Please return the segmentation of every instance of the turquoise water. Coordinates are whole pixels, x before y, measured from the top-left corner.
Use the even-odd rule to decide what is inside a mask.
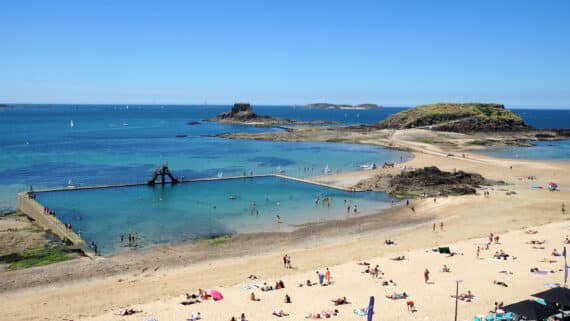
[[[185,183],[172,186],[141,186],[92,190],[72,190],[61,192],[38,193],[37,198],[39,202],[55,210],[58,216],[63,222],[72,224],[74,231],[79,232],[86,242],[95,241],[103,254],[130,249],[126,242],[121,244],[119,235],[137,231],[139,237],[138,246],[143,247],[156,244],[188,241],[193,239],[215,235],[268,231],[287,231],[299,224],[347,217],[347,207],[346,200],[357,206],[359,215],[364,215],[385,207],[390,206],[390,198],[384,193],[363,192],[353,193],[272,177]],[[325,196],[332,197],[331,207],[314,204],[317,197],[321,199]],[[276,214],[281,217],[282,224],[275,224]],[[229,199],[230,195],[236,196],[234,200]],[[260,211],[257,216],[255,210]]]
[[[473,151],[476,153],[497,157],[506,158],[514,158],[534,160],[543,160],[566,161],[570,161],[570,140],[563,140],[561,141],[535,141],[531,142],[536,146],[530,147],[500,147],[483,150]]]
[[[221,172],[224,176],[241,175],[244,171],[258,174],[275,172],[279,166],[289,176],[319,176],[326,165],[334,172],[356,170],[359,165],[372,162],[378,163],[399,161],[408,158],[410,154],[376,147],[349,144],[276,142],[220,139],[213,136],[220,133],[269,131],[274,129],[227,125],[202,121],[227,110],[229,106],[212,107],[198,106],[130,106],[59,106],[18,106],[14,108],[0,108],[0,212],[11,210],[16,206],[16,192],[26,190],[30,184],[36,188],[67,186],[70,179],[76,185],[87,185],[138,182],[146,181],[157,166],[167,162],[175,175],[187,178],[212,177]],[[350,119],[366,119],[349,110],[335,116]],[[296,118],[311,118],[320,113],[326,119],[327,111],[311,111]],[[284,107],[273,107],[282,113],[289,111],[289,118],[295,118],[296,109]],[[189,121],[199,121],[198,125],[188,126]],[[75,126],[69,127],[72,119]],[[176,135],[187,135],[180,139]]]
[[[257,174],[274,173],[279,168],[289,176],[304,177],[321,175],[327,165],[334,172],[358,170],[360,165],[370,163],[396,162],[409,159],[408,153],[371,146],[333,143],[279,142],[222,139],[214,136],[222,133],[239,132],[279,131],[279,128],[260,128],[204,122],[203,120],[228,110],[230,106],[120,106],[21,105],[9,108],[0,108],[0,213],[15,209],[17,191],[27,190],[31,184],[35,189],[66,186],[70,180],[78,186],[107,184],[145,182],[157,167],[167,162],[174,175],[194,178],[241,175],[245,172]],[[140,246],[189,240],[218,234],[292,229],[295,224],[344,217],[346,209],[340,198],[353,198],[363,214],[388,205],[390,200],[382,193],[348,194],[315,186],[271,178],[255,180],[196,183],[152,188],[147,186],[118,189],[41,194],[38,199],[56,210],[63,222],[70,223],[88,241],[96,241],[104,254],[120,251],[119,235],[133,231],[140,233]],[[332,120],[344,124],[361,124],[374,123],[404,108],[389,108],[374,110],[323,110],[274,106],[254,106],[255,111],[262,114],[299,120]],[[490,154],[507,157],[554,159],[568,159],[568,141],[560,142],[538,143],[538,147],[516,150],[492,150]],[[537,128],[564,127],[570,118],[569,111],[521,110],[522,118]],[[332,208],[313,205],[314,197],[335,192]],[[260,216],[250,216],[249,201],[256,201]],[[285,222],[277,226],[272,222],[278,212]],[[229,194],[237,194],[237,200],[228,200]],[[187,125],[196,120],[198,125]]]

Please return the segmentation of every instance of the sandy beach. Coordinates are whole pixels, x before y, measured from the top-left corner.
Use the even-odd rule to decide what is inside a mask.
[[[381,320],[448,319],[452,316],[454,302],[450,297],[455,288],[455,280],[462,280],[461,291],[471,290],[476,296],[474,302],[460,304],[460,319],[470,319],[473,315],[487,312],[497,300],[508,304],[544,289],[544,283],[562,282],[562,272],[537,276],[528,271],[533,267],[558,270],[562,265],[560,259],[555,263],[542,263],[537,261],[548,257],[553,248],[561,250],[563,238],[568,232],[567,214],[561,214],[561,204],[570,200],[568,189],[550,193],[547,189],[531,189],[529,184],[556,181],[563,186],[570,184],[570,165],[565,162],[552,162],[497,159],[471,154],[466,157],[447,157],[444,152],[435,149],[427,152],[414,152],[414,158],[401,166],[416,168],[433,164],[444,170],[462,170],[481,173],[488,179],[505,181],[506,185],[485,187],[491,196],[471,195],[413,201],[415,213],[403,205],[378,214],[332,222],[309,224],[291,233],[270,233],[255,235],[240,235],[221,245],[216,246],[189,244],[158,247],[94,260],[82,259],[18,271],[3,272],[0,308],[8,320],[137,320],[152,316],[160,320],[186,320],[194,310],[201,312],[205,320],[227,320],[244,312],[249,320],[269,320],[273,310],[281,309],[290,314],[287,319],[300,320],[310,313],[333,308],[331,300],[345,295],[352,304],[339,307],[339,320],[359,320],[352,310],[366,307],[370,294],[377,298],[376,319]],[[363,179],[382,171],[396,171],[400,168],[339,174],[318,178],[322,182],[348,187]],[[219,290],[224,294],[225,300],[182,306],[183,293],[195,293],[198,288]],[[278,280],[284,280],[287,289],[270,292],[254,291],[260,302],[249,302],[250,291],[243,290],[242,286],[263,283],[273,284]],[[316,281],[315,271],[323,272],[327,266],[332,271],[334,284],[328,287],[307,288],[296,286],[308,279]],[[407,312],[404,300],[387,300],[384,295],[403,291],[408,292],[418,308],[416,313]],[[501,235],[500,243],[481,253],[481,258],[475,258],[476,245],[484,242],[490,232]],[[360,273],[365,267],[356,265],[360,260],[379,265],[384,274],[383,279],[375,279]],[[446,245],[463,254],[448,258],[443,255],[432,253],[431,248]],[[501,249],[518,259],[501,262],[487,259]],[[143,309],[143,313],[125,317],[113,315],[127,308]],[[532,239],[547,240],[543,250],[534,249],[526,243]],[[294,269],[283,269],[282,256],[286,253],[291,256]],[[428,267],[434,284],[424,285],[423,272]],[[393,279],[398,286],[380,286],[380,281]],[[491,282],[495,279],[507,283],[509,288],[499,287]],[[444,263],[451,267],[452,273],[439,273]],[[285,292],[292,297],[293,304],[283,304]],[[530,228],[537,229],[540,234],[528,235],[522,232]],[[383,246],[385,239],[395,240],[398,246]],[[388,258],[402,255],[409,259],[396,262]],[[512,275],[499,274],[499,270],[510,270]],[[527,176],[536,176],[537,181],[528,181]],[[249,274],[257,276],[257,280],[248,279]],[[437,224],[436,232],[432,231],[432,224]],[[444,229],[438,227],[443,221]]]

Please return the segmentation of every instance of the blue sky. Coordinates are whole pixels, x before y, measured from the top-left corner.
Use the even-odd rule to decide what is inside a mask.
[[[570,1],[436,1],[140,1],[33,1],[20,0],[0,2],[0,102],[90,103],[231,103],[235,101],[249,101],[255,104],[301,104],[323,101],[345,103],[372,102],[389,106],[405,106],[441,101],[478,101],[503,103],[512,106],[570,107]]]

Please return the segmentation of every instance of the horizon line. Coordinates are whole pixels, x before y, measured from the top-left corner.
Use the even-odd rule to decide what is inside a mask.
[[[103,106],[172,106],[199,106],[203,107],[212,106],[231,106],[235,103],[153,103],[139,103],[135,102],[125,103],[114,103],[110,102],[98,103],[76,102],[57,103],[51,102],[0,102],[0,105],[42,105],[46,106],[53,105],[65,105],[92,106],[96,105]],[[570,104],[566,106],[528,105],[511,105],[503,104],[505,108],[514,109],[532,109],[555,110],[570,110]],[[307,107],[307,105],[315,103],[297,104],[278,104],[274,103],[262,104],[255,104],[249,103],[253,106],[274,107]],[[391,104],[387,105],[377,104],[381,108],[411,108],[427,104],[420,104]],[[455,103],[453,102],[442,102],[428,103],[428,104],[443,103]],[[329,103],[333,104],[341,105],[346,103]],[[457,102],[460,103],[471,103],[469,102]],[[472,102],[476,104],[481,102]]]

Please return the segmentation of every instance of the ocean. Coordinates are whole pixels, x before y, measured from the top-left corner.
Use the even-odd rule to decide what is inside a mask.
[[[399,162],[412,156],[408,153],[371,146],[335,143],[281,142],[250,140],[232,140],[215,137],[219,133],[273,131],[282,130],[205,122],[203,120],[228,110],[231,106],[67,105],[18,105],[0,109],[0,213],[15,209],[17,192],[26,190],[31,186],[36,189],[72,185],[90,185],[146,182],[156,167],[167,164],[175,175],[186,179],[208,177],[274,173],[279,169],[289,176],[304,177],[322,175],[326,166],[333,172],[358,170],[360,165],[370,163]],[[274,178],[261,178],[255,180],[194,183],[161,187],[134,187],[118,189],[39,194],[38,199],[56,210],[63,222],[72,224],[76,232],[81,232],[86,241],[96,241],[105,254],[125,250],[118,241],[120,234],[129,233],[133,229],[141,234],[140,244],[144,246],[169,242],[176,242],[228,233],[267,231],[275,229],[274,216],[280,214],[286,222],[278,227],[284,230],[303,223],[342,217],[345,213],[344,199],[351,198],[360,205],[362,215],[390,205],[391,199],[384,193],[361,193],[348,195],[326,188]],[[255,113],[299,120],[329,120],[344,124],[372,124],[406,108],[387,108],[368,110],[309,109],[285,106],[253,106]],[[570,141],[538,143],[538,147],[526,148],[493,149],[484,153],[497,156],[560,160],[568,160]],[[570,122],[570,110],[530,110],[516,110],[530,124],[538,128],[561,128]],[[332,208],[315,207],[313,199],[325,195],[335,195]],[[249,201],[255,201],[261,213],[260,217],[250,215]],[[239,195],[236,200],[228,200],[230,194]],[[192,126],[188,122],[200,122]]]

